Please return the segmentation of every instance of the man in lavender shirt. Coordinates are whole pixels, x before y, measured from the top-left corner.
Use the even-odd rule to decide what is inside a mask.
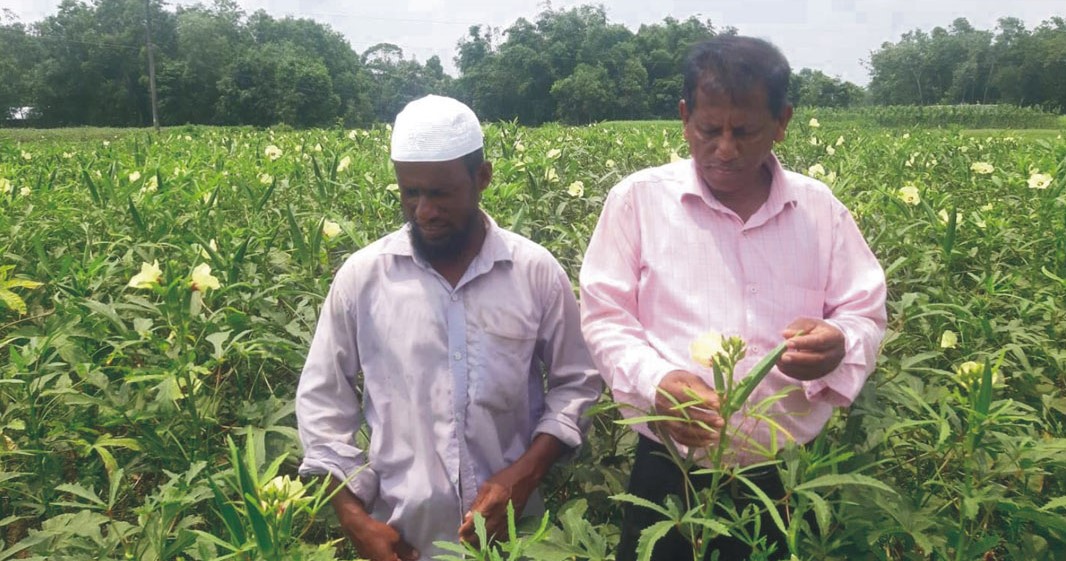
[[[579,312],[570,280],[557,262],[543,247],[497,226],[479,207],[480,195],[491,181],[492,165],[483,158],[483,135],[477,118],[468,107],[451,98],[428,96],[409,103],[396,119],[391,138],[391,153],[406,225],[353,254],[339,269],[326,298],[297,391],[296,410],[304,456],[300,474],[323,474],[339,490],[332,501],[343,529],[363,557],[376,561],[429,559],[441,552],[434,541],[476,541],[473,512],[484,515],[490,534],[505,530],[508,501],[518,514],[544,511],[535,488],[553,462],[580,443],[585,425],[581,414],[600,396],[601,384],[581,335]],[[370,444],[361,447],[354,436],[365,422]]]
[[[776,394],[788,393],[768,408],[778,428],[737,415],[729,424],[744,432],[724,451],[732,464],[744,466],[764,461],[788,439],[804,444],[820,434],[835,407],[849,406],[874,368],[886,322],[884,273],[847,210],[824,183],[783,169],[771,149],[784,138],[793,111],[786,99],[790,69],[784,56],[767,41],[741,36],[720,36],[693,47],[685,61],[683,98],[678,107],[692,158],[635,173],[611,189],[586,254],[580,276],[583,332],[599,369],[627,416],[651,413],[679,416],[668,396],[687,403],[691,392],[702,400],[702,410],[689,409],[690,416],[713,428],[722,428],[712,372],[689,358],[689,344],[707,330],[740,336],[747,342],[748,356],[736,366],[736,375],[741,376],[782,340],[789,339],[787,351],[746,403],[758,403]],[[718,434],[691,423],[663,422],[657,428],[637,424],[640,435],[628,492],[660,504],[669,495],[684,495],[683,474],[666,458],[660,435],[671,440],[683,451],[716,447]],[[631,505],[625,509],[617,561],[632,561],[641,531],[658,520],[652,510]],[[657,543],[653,560],[692,559],[692,546],[675,530]],[[735,538],[717,538],[709,547],[723,559],[746,559],[752,550]],[[774,470],[755,478],[768,496],[782,497],[781,481]],[[780,555],[787,556],[784,542],[766,516],[761,527]]]

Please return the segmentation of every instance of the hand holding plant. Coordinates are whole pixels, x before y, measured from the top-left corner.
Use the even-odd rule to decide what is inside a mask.
[[[845,356],[845,338],[843,333],[831,324],[821,319],[799,318],[791,323],[782,333],[787,341],[787,349],[776,363],[781,372],[793,378],[806,381],[821,378],[836,368]]]

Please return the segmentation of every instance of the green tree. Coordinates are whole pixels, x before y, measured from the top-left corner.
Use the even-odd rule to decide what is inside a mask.
[[[33,106],[33,95],[35,74],[34,70],[39,63],[42,55],[39,42],[28,33],[24,25],[17,21],[9,11],[5,10],[0,15],[0,45],[4,45],[0,52],[0,121],[6,119],[11,108]],[[3,23],[6,19],[9,23]]]
[[[44,49],[44,61],[39,68],[40,82],[36,97],[43,123],[55,125],[89,124],[100,125],[141,126],[150,123],[150,107],[146,77],[145,24],[144,3],[137,0],[97,0],[90,5],[64,0],[56,13],[34,26]],[[150,14],[158,59],[168,58],[175,50],[175,19],[173,14],[162,9],[162,2],[152,0]]]
[[[608,118],[611,112],[612,92],[605,67],[580,63],[569,76],[555,82],[550,91],[557,104],[558,120],[572,124],[587,123]]]
[[[790,101],[797,106],[828,107],[847,107],[861,103],[865,95],[863,88],[855,84],[835,77],[831,77],[818,70],[804,68],[792,76],[790,81],[789,94]]]

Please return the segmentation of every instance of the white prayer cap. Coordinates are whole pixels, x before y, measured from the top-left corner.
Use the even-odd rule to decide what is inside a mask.
[[[397,115],[391,136],[391,160],[401,162],[437,162],[454,160],[483,147],[483,133],[478,119],[471,109],[461,102],[452,98],[433,95],[428,95],[411,102]]]

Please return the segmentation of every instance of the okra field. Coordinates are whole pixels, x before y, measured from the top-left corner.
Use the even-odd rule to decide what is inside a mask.
[[[0,559],[354,559],[316,482],[295,477],[300,454],[292,409],[296,383],[332,273],[348,255],[403,223],[388,152],[388,130],[174,127],[158,133],[139,129],[0,130]],[[1066,143],[1062,121],[1040,130],[934,128],[917,121],[884,127],[870,115],[811,110],[798,113],[777,152],[785,167],[820,178],[848,205],[887,274],[889,324],[877,368],[856,404],[837,413],[820,439],[802,448],[788,447],[776,457],[789,495],[785,519],[794,559],[973,560],[1066,559]],[[615,122],[582,127],[486,125],[486,155],[496,171],[481,206],[500,223],[548,247],[576,281],[581,259],[608,189],[628,173],[687,155],[679,122]],[[606,396],[593,413],[588,442],[576,457],[554,469],[543,487],[550,515],[520,524],[518,535],[467,555],[472,559],[612,560],[634,438]]]

